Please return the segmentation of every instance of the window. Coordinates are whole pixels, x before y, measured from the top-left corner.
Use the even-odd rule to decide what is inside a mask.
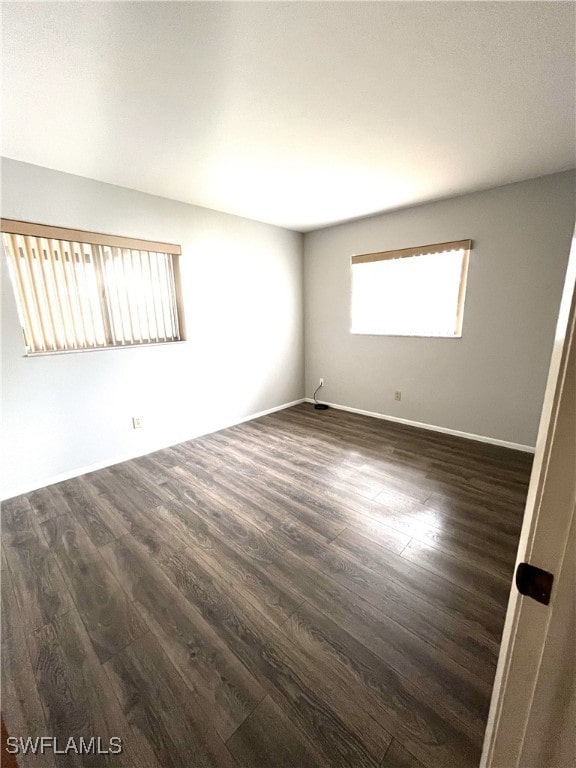
[[[357,334],[458,337],[462,335],[463,314],[469,251],[472,244],[471,240],[462,240],[399,250],[352,256],[352,321],[351,332]]]
[[[181,340],[181,321],[178,297],[178,264],[179,246],[1,219],[2,236],[26,347],[28,354],[130,346],[177,341]]]

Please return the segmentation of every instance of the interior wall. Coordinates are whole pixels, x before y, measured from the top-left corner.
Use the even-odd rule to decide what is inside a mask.
[[[4,217],[182,244],[181,271],[187,341],[177,344],[27,357],[5,262],[2,258],[2,433],[3,473],[0,488],[0,498],[6,498],[91,466],[108,464],[148,452],[239,421],[251,415],[301,399],[303,391],[302,235],[256,222],[7,159],[2,160],[2,213]],[[133,430],[131,418],[140,415],[144,428]]]
[[[323,376],[326,382],[320,399],[340,405],[525,446],[534,446],[552,348],[553,338],[574,226],[575,172],[565,172],[351,222],[304,235],[305,390],[309,398]],[[472,240],[462,339],[350,335],[351,266],[351,255],[468,238]],[[403,392],[401,402],[394,401],[395,390]]]

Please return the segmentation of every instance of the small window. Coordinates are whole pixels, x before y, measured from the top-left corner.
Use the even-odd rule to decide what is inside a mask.
[[[463,314],[469,252],[471,247],[471,240],[458,241],[385,252],[352,256],[352,319],[351,332],[355,334],[423,336],[440,337],[460,337],[462,333]]]
[[[60,352],[163,343],[181,340],[181,320],[177,286],[179,246],[20,222],[3,219],[1,223],[3,241],[27,351],[30,355],[51,352]]]

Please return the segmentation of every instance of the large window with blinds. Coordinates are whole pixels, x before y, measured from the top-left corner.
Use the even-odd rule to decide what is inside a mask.
[[[88,350],[182,341],[182,321],[179,285],[178,259],[180,246],[3,219],[1,225],[3,243],[15,296],[27,354],[36,354]]]
[[[352,256],[352,281],[351,332],[355,334],[442,337],[462,337],[464,305],[471,240],[461,240],[382,252]]]

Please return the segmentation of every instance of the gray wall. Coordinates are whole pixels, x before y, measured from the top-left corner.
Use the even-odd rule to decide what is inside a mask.
[[[535,443],[558,310],[574,224],[574,172],[567,172],[360,220],[305,235],[304,289],[306,396],[311,396],[320,376],[325,378],[324,401],[533,447]],[[467,238],[473,238],[462,339],[436,339],[350,335],[350,255]],[[394,401],[394,390],[402,390],[402,402]]]
[[[0,498],[45,484],[61,474],[95,464],[110,463],[222,427],[258,412],[302,398],[303,390],[302,236],[282,229],[6,159],[2,166],[2,215],[11,218],[178,243],[182,246],[181,269],[188,340],[183,344],[65,354],[31,358],[24,357],[24,347],[11,288],[3,261],[2,300],[3,470]],[[131,416],[142,416],[144,429],[132,430]]]

